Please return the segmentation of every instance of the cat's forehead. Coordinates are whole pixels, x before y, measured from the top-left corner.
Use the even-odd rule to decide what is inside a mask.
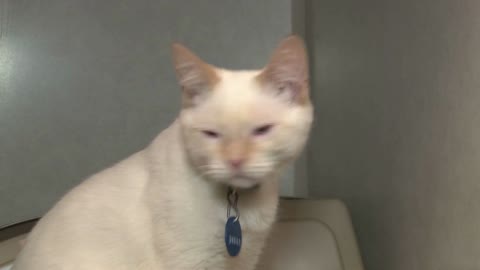
[[[247,125],[257,122],[272,121],[281,114],[282,103],[275,100],[275,98],[267,94],[261,83],[257,80],[257,76],[262,71],[238,71],[218,70],[217,72],[220,78],[219,82],[212,91],[211,95],[205,103],[202,110],[198,113],[210,115],[206,118],[212,120],[218,123],[222,123],[226,125],[238,125],[244,123]]]
[[[257,78],[261,71],[262,70],[246,70],[234,71],[222,69],[216,69],[216,73],[219,77],[218,83],[215,87],[214,91],[216,91],[221,95],[228,95],[241,94],[244,96],[247,94],[253,94],[253,91],[261,87]]]

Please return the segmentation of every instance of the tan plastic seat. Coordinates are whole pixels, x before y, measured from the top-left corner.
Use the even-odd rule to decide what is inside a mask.
[[[258,270],[351,270],[364,270],[348,210],[342,202],[337,200],[282,200],[279,212],[279,221],[275,227],[259,266]]]
[[[279,215],[279,221],[276,225],[268,243],[257,270],[364,270],[348,211],[343,203],[337,200],[281,200]],[[20,248],[20,240],[24,238],[24,234],[17,235],[0,242],[0,270],[7,270],[14,259]]]
[[[26,236],[26,234],[22,234],[16,236],[0,242],[0,270],[9,270],[11,266],[11,264],[18,253],[21,247],[21,242]]]

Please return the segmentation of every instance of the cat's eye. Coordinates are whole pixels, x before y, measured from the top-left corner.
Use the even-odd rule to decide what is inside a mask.
[[[206,136],[210,138],[217,138],[221,135],[220,134],[214,131],[208,130],[202,130],[202,133]]]
[[[274,124],[267,124],[258,127],[253,130],[253,135],[258,136],[264,135],[266,134],[272,129],[273,125]]]

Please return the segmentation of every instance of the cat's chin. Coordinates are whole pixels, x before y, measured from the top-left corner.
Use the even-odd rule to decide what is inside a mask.
[[[255,179],[243,177],[235,177],[233,178],[228,180],[223,183],[233,188],[242,189],[249,189],[257,187],[260,183],[261,182]]]

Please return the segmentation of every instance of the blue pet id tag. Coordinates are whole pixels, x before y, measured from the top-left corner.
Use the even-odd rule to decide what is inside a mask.
[[[225,242],[227,251],[229,255],[233,257],[237,256],[240,252],[242,244],[242,232],[240,222],[239,220],[240,216],[239,211],[237,207],[238,198],[238,194],[234,189],[229,189],[227,195],[228,206],[227,211],[227,221],[225,227]],[[233,208],[235,212],[235,216],[231,216],[231,209]]]
[[[242,242],[242,234],[240,222],[237,218],[238,217],[229,217],[226,223],[225,230],[225,242],[227,250],[230,256],[234,257],[238,255],[240,253]]]

